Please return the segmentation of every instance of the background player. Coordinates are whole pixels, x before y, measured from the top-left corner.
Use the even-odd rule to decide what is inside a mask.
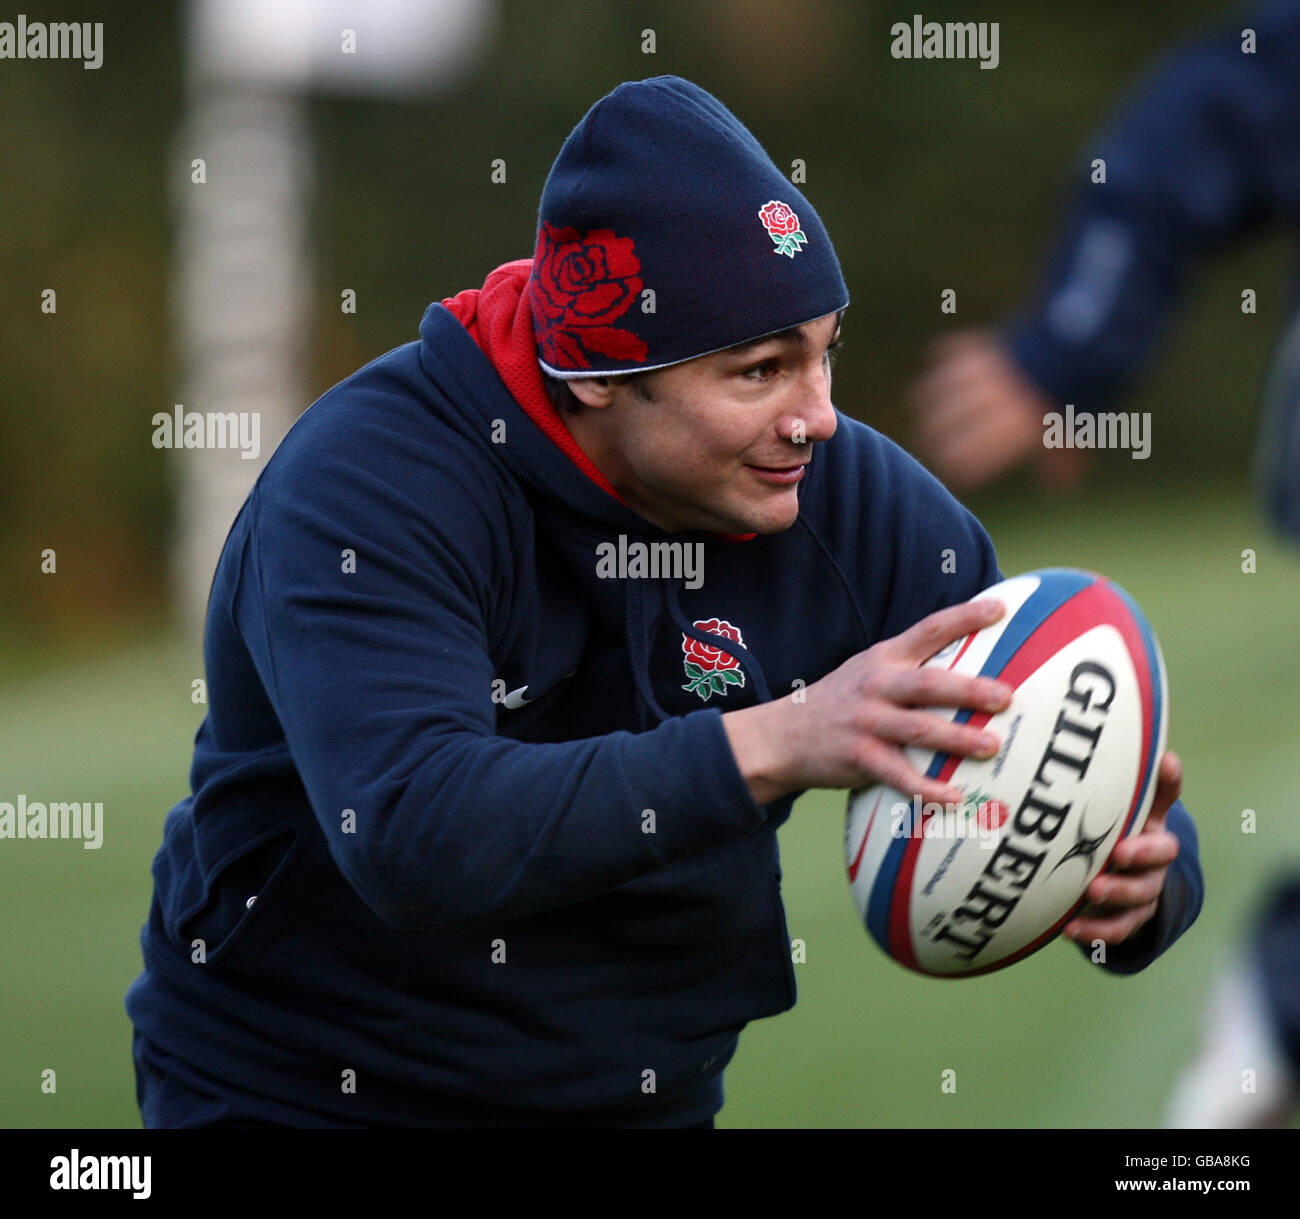
[[[1086,153],[1067,218],[1034,301],[998,330],[955,333],[934,343],[930,367],[913,388],[918,449],[946,482],[959,491],[973,490],[1030,461],[1043,481],[1069,485],[1083,476],[1084,451],[1044,448],[1044,415],[1072,404],[1077,412],[1105,410],[1132,388],[1153,360],[1189,278],[1206,257],[1226,244],[1280,226],[1293,231],[1300,223],[1300,4],[1287,0],[1258,7],[1170,53],[1144,80]],[[1216,1126],[1274,1122],[1294,1101],[1300,1064],[1300,880],[1284,878],[1274,883],[1240,959],[1216,982],[1203,1054],[1180,1083],[1168,1117],[1173,1125]],[[1258,431],[1256,463],[1259,489],[1270,519],[1290,540],[1300,542],[1300,301],[1293,276],[1292,314],[1280,339]],[[1243,1094],[1241,1070],[1252,1069],[1259,1091]],[[1105,183],[1095,181],[1094,158],[1105,162]],[[1153,426],[1175,426],[1175,418],[1159,414]]]

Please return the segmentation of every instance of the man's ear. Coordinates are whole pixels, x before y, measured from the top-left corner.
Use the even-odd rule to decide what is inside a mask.
[[[567,380],[567,386],[574,395],[584,406],[598,408],[610,406],[613,398],[613,389],[609,378],[605,377],[577,378]]]

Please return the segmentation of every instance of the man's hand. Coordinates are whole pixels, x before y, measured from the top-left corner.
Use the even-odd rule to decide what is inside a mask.
[[[838,668],[796,695],[722,715],[723,723],[738,766],[756,802],[764,805],[791,791],[814,787],[846,789],[881,782],[910,797],[919,794],[924,801],[955,804],[965,800],[960,790],[922,775],[906,758],[904,747],[917,746],[962,756],[993,757],[1001,745],[995,735],[920,708],[949,707],[995,712],[1009,706],[1012,690],[1004,683],[920,666],[946,644],[998,621],[1006,612],[1001,602],[983,599],[946,608],[924,618],[905,631],[851,657]]]
[[[1177,755],[1167,751],[1161,759],[1156,796],[1142,832],[1120,842],[1115,848],[1111,858],[1113,871],[1103,872],[1093,879],[1085,892],[1091,903],[1063,929],[1067,937],[1086,944],[1097,939],[1115,945],[1129,938],[1154,917],[1170,865],[1179,853],[1179,839],[1164,827],[1168,810],[1181,791],[1182,767]]]
[[[1057,488],[1076,484],[1086,470],[1086,455],[1078,449],[1049,449],[1044,446],[1044,414],[1057,409],[1023,375],[1001,342],[988,331],[965,331],[941,338],[930,346],[930,366],[908,393],[916,415],[916,439],[919,452],[944,483],[959,492],[977,489],[1033,458],[1040,481]]]

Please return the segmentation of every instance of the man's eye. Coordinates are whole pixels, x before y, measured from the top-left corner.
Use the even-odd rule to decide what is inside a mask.
[[[775,359],[770,359],[745,369],[743,375],[749,379],[759,381],[768,379],[767,374],[776,372],[779,366],[779,361]]]
[[[839,357],[842,347],[842,340],[838,339],[828,345],[825,355],[826,362],[833,367]]]

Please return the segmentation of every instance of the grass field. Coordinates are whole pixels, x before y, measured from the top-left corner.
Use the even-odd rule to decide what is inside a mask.
[[[1141,1126],[1155,1124],[1173,1075],[1195,1043],[1201,998],[1213,967],[1229,952],[1263,883],[1289,862],[1300,867],[1300,824],[1289,802],[1300,771],[1293,716],[1300,705],[1300,560],[1273,538],[1237,493],[1198,488],[1154,496],[1088,494],[1019,515],[977,502],[1007,574],[1054,564],[1093,568],[1121,582],[1144,607],[1161,640],[1170,673],[1171,743],[1185,761],[1184,800],[1198,823],[1208,896],[1199,923],[1145,975],[1117,979],[1094,969],[1070,944],[1055,944],[1010,970],[979,979],[949,982],[914,977],[885,959],[858,924],[843,872],[843,793],[810,792],[781,833],[790,934],[806,941],[807,962],[796,966],[801,998],[793,1012],[749,1026],[728,1075],[721,1127]],[[104,845],[96,851],[70,841],[0,841],[4,1036],[0,1043],[0,1125],[7,1127],[138,1127],[123,994],[140,966],[138,935],[151,892],[149,869],[166,811],[186,792],[190,750],[202,710],[189,700],[199,655],[156,633],[78,658],[0,659],[0,764],[5,798],[101,800],[105,805]],[[1244,808],[1257,811],[1257,833],[1240,832]],[[941,1092],[941,1071],[956,1070],[956,1093]],[[1256,574],[1242,573],[1242,550],[1256,551]],[[42,1093],[42,1071],[56,1071],[56,1092]]]

